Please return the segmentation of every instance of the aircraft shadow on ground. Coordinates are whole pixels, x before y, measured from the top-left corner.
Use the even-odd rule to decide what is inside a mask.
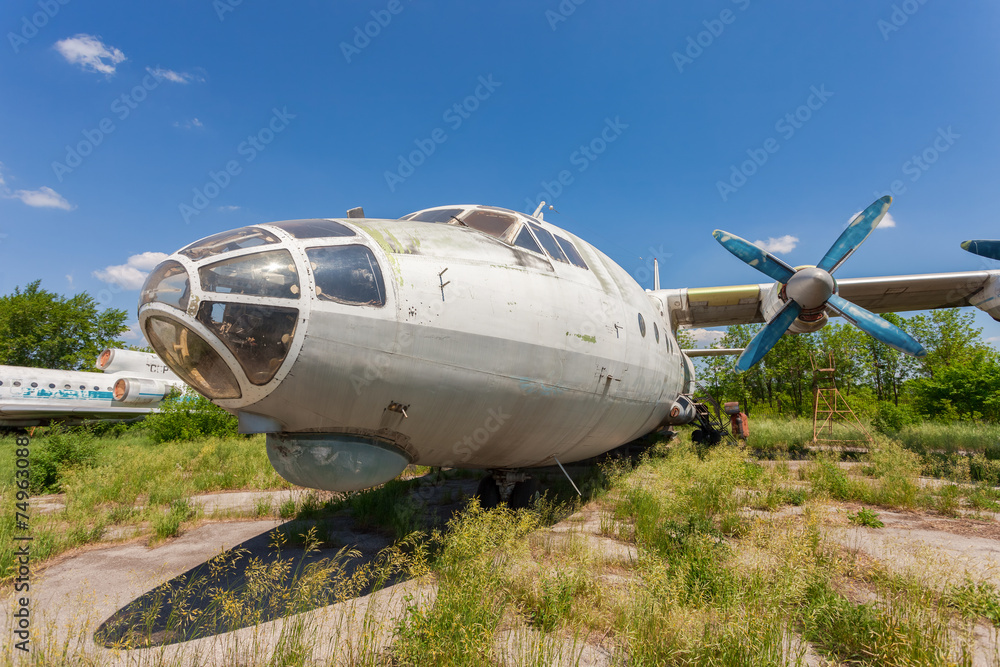
[[[167,645],[234,631],[362,596],[401,581],[406,575],[386,561],[386,548],[391,541],[381,535],[340,531],[326,533],[330,542],[352,546],[340,548],[321,547],[309,541],[310,524],[322,528],[324,522],[292,521],[248,540],[194,567],[138,597],[105,620],[94,633],[95,643],[110,648],[137,648]],[[346,523],[345,519],[328,519],[326,523]],[[281,545],[276,534],[285,536],[285,544]]]
[[[143,648],[173,644],[230,632],[357,598],[406,579],[406,542],[393,544],[384,534],[352,530],[353,520],[341,512],[311,520],[295,519],[252,538],[192,568],[136,598],[105,620],[93,634],[96,644],[109,648]],[[425,527],[442,527],[461,512],[477,481],[451,479],[428,485],[418,484],[410,494],[422,508]],[[537,470],[559,482],[562,474],[553,469]],[[562,482],[564,497],[573,497],[568,483]],[[582,477],[587,466],[572,470]],[[341,548],[322,545],[349,545]]]

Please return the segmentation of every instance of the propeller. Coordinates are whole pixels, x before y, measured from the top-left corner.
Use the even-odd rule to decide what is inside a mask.
[[[891,196],[883,196],[856,216],[815,267],[794,268],[765,250],[739,237],[717,229],[712,234],[720,244],[744,262],[784,285],[785,305],[756,335],[737,360],[736,367],[738,371],[746,371],[763,358],[785,333],[797,318],[805,312],[820,313],[828,307],[874,338],[904,353],[919,357],[926,355],[925,349],[914,339],[895,325],[839,296],[833,273],[869,236],[885,214],[891,202]],[[1000,242],[992,242],[998,257],[1000,260]]]
[[[960,245],[965,250],[975,254],[993,259],[1000,260],[1000,240],[969,240],[964,242]]]

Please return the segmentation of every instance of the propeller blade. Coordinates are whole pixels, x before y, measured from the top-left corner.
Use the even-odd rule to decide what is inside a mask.
[[[848,226],[818,264],[817,267],[832,274],[868,237],[879,223],[891,204],[892,197],[887,195],[877,200],[857,216]]]
[[[971,253],[990,258],[1000,260],[1000,241],[996,240],[970,240],[962,242],[961,247],[965,250]]]
[[[784,283],[794,274],[796,270],[770,253],[739,237],[721,230],[715,230],[712,235],[720,244],[741,260],[779,282]]]
[[[827,302],[827,306],[840,313],[843,317],[874,338],[899,351],[919,358],[928,354],[922,345],[897,326],[874,314],[837,295],[832,295]]]
[[[741,372],[747,370],[760,361],[785,333],[794,320],[798,317],[802,310],[801,306],[793,301],[788,301],[781,311],[762,329],[757,333],[737,360],[736,369]]]

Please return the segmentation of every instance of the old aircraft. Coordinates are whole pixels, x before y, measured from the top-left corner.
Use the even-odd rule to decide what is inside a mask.
[[[71,425],[97,420],[130,420],[139,418],[157,409],[159,403],[172,389],[183,390],[186,386],[155,354],[129,350],[108,348],[98,356],[96,364],[103,373],[8,366],[0,366],[0,428],[21,428],[47,424],[53,421]]]
[[[356,208],[346,218],[294,220],[255,225],[209,236],[177,251],[150,273],[141,293],[138,316],[147,340],[178,376],[218,405],[237,415],[242,432],[266,433],[267,453],[275,469],[291,483],[340,492],[367,488],[394,478],[408,464],[487,469],[478,492],[484,503],[523,503],[534,489],[529,469],[587,459],[658,429],[693,420],[694,366],[674,337],[677,327],[768,322],[739,359],[740,369],[756,363],[785,332],[808,332],[822,327],[830,314],[842,315],[878,339],[914,355],[923,352],[918,342],[873,313],[975,305],[1000,318],[1000,271],[987,271],[835,280],[832,275],[876,227],[891,202],[886,196],[857,216],[816,266],[795,268],[732,234],[716,231],[718,242],[773,281],[739,286],[646,290],[594,245],[544,220],[541,205],[532,216],[492,206],[456,205],[426,209],[395,219],[368,219]]]

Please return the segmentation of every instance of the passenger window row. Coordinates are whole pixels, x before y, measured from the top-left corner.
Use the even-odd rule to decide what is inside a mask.
[[[10,386],[15,387],[21,387],[23,382],[19,380],[10,381]],[[64,390],[69,390],[74,389],[70,383],[65,383],[62,388]],[[31,382],[29,386],[32,388],[38,388],[39,384],[38,382]],[[50,389],[56,389],[57,385],[54,383],[48,383],[47,387]],[[87,389],[86,385],[79,385],[78,389],[82,391]],[[94,386],[93,391],[100,391],[100,386]],[[5,381],[0,380],[0,386],[5,386]],[[110,386],[107,391],[111,391]]]

